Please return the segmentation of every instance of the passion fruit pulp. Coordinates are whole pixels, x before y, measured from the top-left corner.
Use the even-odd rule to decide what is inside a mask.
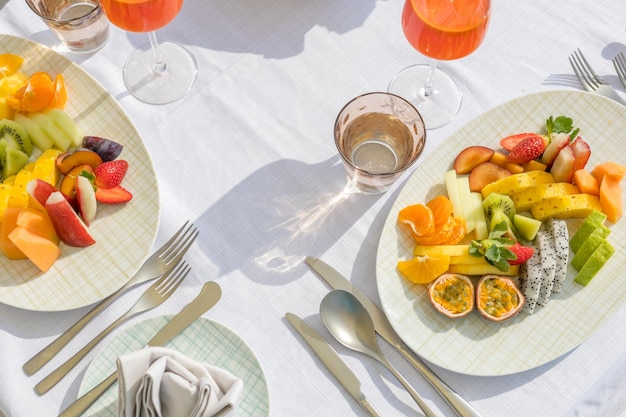
[[[474,307],[474,287],[470,278],[464,275],[451,273],[447,273],[440,276],[431,283],[428,288],[429,299],[435,308],[440,312],[448,317],[455,318],[462,317],[470,313]]]
[[[520,312],[525,301],[525,297],[511,278],[497,275],[485,275],[478,281],[476,292],[476,305],[478,310],[482,316],[490,320],[498,322],[512,318]]]

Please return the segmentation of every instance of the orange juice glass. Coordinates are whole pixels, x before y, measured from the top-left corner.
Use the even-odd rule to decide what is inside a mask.
[[[136,32],[148,32],[160,29],[172,21],[177,15],[182,7],[183,1],[179,0],[101,0],[101,4],[108,18],[114,25],[127,31]]]
[[[448,61],[462,58],[474,52],[481,44],[485,36],[491,13],[491,0],[405,0],[401,20],[404,33],[411,46],[424,55],[430,58],[430,63],[410,66],[401,71],[390,83],[388,91],[406,98],[421,112],[428,130],[441,127],[454,118],[460,108],[462,100],[462,93],[456,81],[446,72],[438,67],[437,61]]]

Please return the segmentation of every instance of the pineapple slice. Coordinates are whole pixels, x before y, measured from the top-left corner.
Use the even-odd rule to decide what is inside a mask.
[[[492,193],[504,194],[510,196],[521,192],[527,190],[540,184],[553,183],[555,178],[549,172],[541,171],[530,171],[508,176],[485,186],[481,191],[483,197],[485,197]]]
[[[529,189],[513,195],[511,197],[518,211],[523,211],[528,210],[533,205],[546,198],[580,193],[579,189],[574,185],[570,183],[559,182],[557,183],[549,183],[537,185]]]
[[[534,218],[541,221],[551,218],[558,218],[562,219],[580,217],[586,217],[594,210],[601,211],[599,197],[588,194],[580,194],[576,194],[547,198],[531,206],[530,211]]]

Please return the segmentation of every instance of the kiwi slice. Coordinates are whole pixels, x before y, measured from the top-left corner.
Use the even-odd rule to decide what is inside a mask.
[[[8,143],[8,147],[16,148],[28,156],[32,155],[33,146],[26,129],[16,122],[8,119],[0,120],[0,140],[4,140]]]
[[[4,149],[4,153],[2,157],[2,174],[5,179],[12,175],[16,174],[28,164],[29,158],[26,154],[18,149],[9,146]]]
[[[483,206],[485,213],[486,219],[489,223],[493,217],[496,212],[503,213],[512,220],[514,215],[516,214],[516,210],[515,205],[512,199],[507,195],[495,193],[490,193],[483,201]]]
[[[483,208],[485,212],[486,221],[490,224],[490,229],[492,229],[498,224],[504,222],[507,226],[508,231],[504,234],[509,238],[515,240],[520,240],[520,236],[514,225],[513,220],[516,213],[516,209],[513,200],[507,195],[495,193],[490,193],[483,201]]]

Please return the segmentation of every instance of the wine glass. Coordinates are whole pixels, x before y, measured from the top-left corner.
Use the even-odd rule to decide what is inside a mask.
[[[195,82],[197,74],[197,64],[193,55],[182,46],[172,42],[157,42],[155,31],[165,26],[176,17],[182,6],[183,0],[101,0],[101,4],[106,15],[113,24],[127,31],[134,32],[147,32],[149,36],[149,43],[137,49],[128,59],[124,67],[123,74],[125,84],[130,93],[139,100],[151,104],[166,104],[177,100],[185,96]]]
[[[468,55],[478,48],[484,38],[490,16],[491,7],[490,0],[405,0],[402,16],[402,24],[405,37],[416,50],[430,58],[431,63],[409,66],[396,75],[389,85],[388,91],[406,98],[419,110],[428,129],[438,128],[448,123],[457,113],[461,106],[462,94],[457,82],[447,73],[438,66],[437,61],[458,59]]]

